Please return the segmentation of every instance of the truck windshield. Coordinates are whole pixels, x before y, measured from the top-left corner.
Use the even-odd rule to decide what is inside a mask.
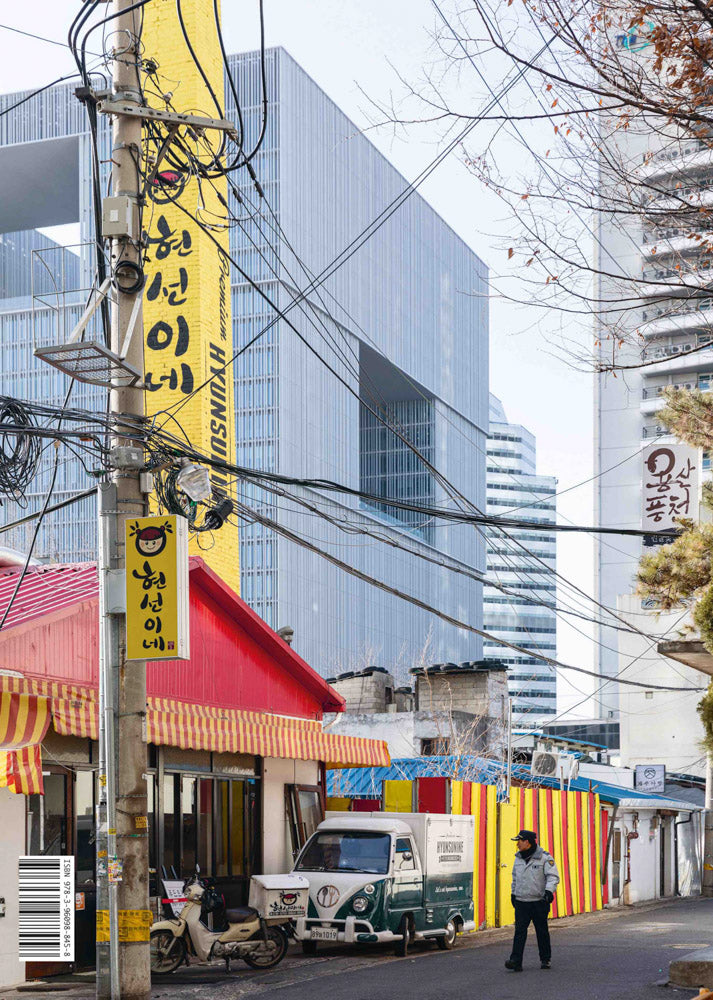
[[[352,831],[317,832],[307,844],[296,866],[297,871],[349,871],[379,874],[386,874],[389,866],[390,850],[390,838],[388,834]]]

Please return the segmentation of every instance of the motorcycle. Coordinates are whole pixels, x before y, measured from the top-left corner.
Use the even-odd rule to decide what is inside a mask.
[[[184,883],[185,902],[178,917],[156,921],[150,929],[150,960],[152,974],[165,974],[173,972],[184,963],[188,965],[188,954],[194,955],[204,963],[223,958],[229,973],[231,959],[241,959],[250,967],[256,969],[269,969],[280,963],[288,950],[288,935],[285,927],[290,924],[290,917],[282,914],[264,915],[252,906],[225,909],[223,898],[215,889],[211,879],[203,878],[197,872]],[[210,928],[206,920],[208,914],[213,914],[213,922],[225,925],[215,931]]]

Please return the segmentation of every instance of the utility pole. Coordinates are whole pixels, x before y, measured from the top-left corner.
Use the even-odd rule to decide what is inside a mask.
[[[100,490],[99,531],[100,633],[100,795],[97,849],[97,911],[103,911],[103,926],[109,925],[109,942],[97,938],[97,997],[103,1000],[148,1000],[150,993],[150,967],[148,938],[149,876],[146,772],[147,760],[146,723],[146,662],[126,660],[126,609],[121,600],[123,593],[122,572],[125,566],[124,521],[147,514],[139,473],[144,460],[142,443],[120,427],[111,440],[112,475]],[[142,118],[117,112],[113,117],[112,148],[112,197],[129,200],[127,232],[112,237],[110,262],[115,287],[111,318],[111,350],[143,377],[143,330],[139,196],[141,179],[138,165],[142,158]],[[115,51],[113,61],[113,96],[128,106],[141,106],[139,79],[141,10],[130,10],[133,0],[112,0]],[[143,418],[144,396],[141,379],[137,384],[110,389],[110,415]]]

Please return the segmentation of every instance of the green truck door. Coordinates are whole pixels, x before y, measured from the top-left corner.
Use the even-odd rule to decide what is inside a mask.
[[[418,909],[423,906],[423,875],[417,863],[413,844],[410,837],[397,838],[395,850],[394,877],[393,881],[391,910],[400,912]]]

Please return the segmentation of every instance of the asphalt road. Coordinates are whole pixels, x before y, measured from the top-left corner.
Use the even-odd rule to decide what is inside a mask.
[[[281,1000],[443,1000],[450,997],[466,1000],[648,1000],[686,1000],[698,991],[665,988],[669,962],[691,950],[713,944],[713,899],[691,899],[552,922],[553,968],[542,972],[531,927],[522,973],[508,973],[503,964],[509,953],[511,930],[505,929],[467,936],[450,952],[439,952],[434,946],[414,951],[405,959],[396,959],[391,950],[380,947],[361,949],[325,945],[316,957],[305,957],[294,949],[274,972],[253,972],[239,962],[227,977],[219,964],[209,969],[194,967],[153,983],[152,1000],[182,1000],[191,997],[232,1000],[262,997]],[[93,994],[93,984],[74,982],[64,997],[87,997]],[[20,1000],[33,992],[12,993]]]

